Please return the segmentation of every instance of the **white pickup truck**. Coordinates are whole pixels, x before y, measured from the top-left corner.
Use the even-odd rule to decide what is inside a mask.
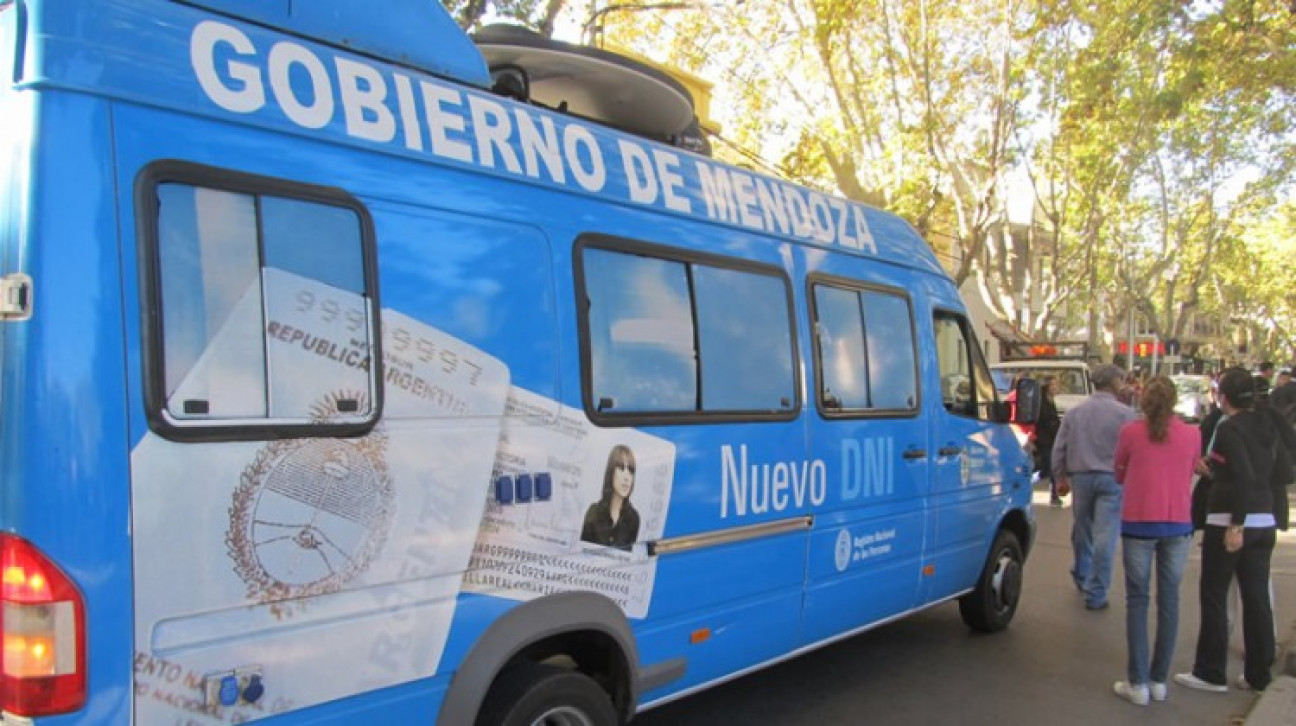
[[[1025,373],[1035,380],[1042,382],[1045,377],[1052,376],[1059,381],[1059,390],[1054,400],[1060,414],[1064,414],[1070,408],[1078,404],[1093,391],[1088,365],[1084,361],[1076,359],[1036,359],[1032,360],[1017,360],[990,365],[998,391],[1005,394],[1010,388],[1014,377],[1020,373]]]

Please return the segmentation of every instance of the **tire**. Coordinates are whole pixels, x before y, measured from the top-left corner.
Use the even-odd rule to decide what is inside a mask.
[[[1009,625],[1015,614],[1019,601],[1022,587],[1024,558],[1018,538],[1010,532],[1001,529],[996,536],[988,557],[974,590],[959,599],[960,613],[965,624],[974,630],[988,633],[1002,631]]]
[[[527,663],[509,667],[501,672],[487,693],[476,722],[477,726],[617,726],[621,721],[607,693],[590,677],[578,671],[547,664]]]

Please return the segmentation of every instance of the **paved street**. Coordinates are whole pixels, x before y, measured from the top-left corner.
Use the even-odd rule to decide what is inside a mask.
[[[1014,622],[1007,632],[989,636],[971,633],[960,620],[956,603],[950,603],[641,715],[635,726],[673,726],[693,724],[800,724],[830,726],[872,722],[926,724],[947,722],[1001,726],[1005,723],[1223,725],[1241,722],[1258,697],[1235,689],[1225,695],[1201,693],[1171,684],[1169,701],[1139,708],[1111,694],[1112,682],[1125,676],[1123,573],[1118,563],[1111,608],[1101,613],[1086,611],[1066,572],[1070,564],[1070,510],[1049,508],[1046,495],[1036,492],[1039,539],[1027,566],[1026,592]],[[1296,619],[1296,533],[1281,533],[1273,567],[1280,638],[1285,641]],[[1191,668],[1198,621],[1197,589],[1200,555],[1195,547],[1184,582],[1176,672]],[[1230,680],[1241,670],[1241,627],[1233,638]]]

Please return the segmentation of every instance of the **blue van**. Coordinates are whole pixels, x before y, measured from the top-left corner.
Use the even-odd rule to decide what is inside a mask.
[[[625,723],[637,712],[939,603],[955,601],[972,629],[999,631],[1013,619],[1033,530],[1029,462],[1014,438],[956,287],[908,223],[878,210],[713,160],[696,141],[688,98],[667,79],[505,34],[476,45],[437,4],[419,0],[0,0],[0,530],[4,640],[0,711],[46,724],[334,723],[372,716],[384,723]],[[601,112],[576,111],[580,94]]]

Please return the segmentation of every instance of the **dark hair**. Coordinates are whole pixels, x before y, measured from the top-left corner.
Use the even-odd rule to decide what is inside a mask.
[[[1041,381],[1040,390],[1042,397],[1053,401],[1053,397],[1050,392],[1051,384],[1059,380],[1058,376],[1052,375],[1045,375]]]
[[[606,467],[601,502],[610,503],[614,492],[613,482],[617,466],[622,463],[626,464],[633,477],[636,469],[635,457],[631,449],[627,446],[619,444],[613,447],[609,454]]]
[[[1159,375],[1152,378],[1144,388],[1140,401],[1142,410],[1146,419],[1149,437],[1154,442],[1166,441],[1168,428],[1173,414],[1177,396],[1177,391],[1172,381],[1167,376]]]
[[[1270,382],[1265,376],[1257,374],[1253,378],[1256,396],[1262,399],[1266,398],[1270,392]]]
[[[1253,406],[1255,398],[1255,382],[1251,373],[1242,368],[1234,367],[1226,370],[1221,374],[1219,385],[1219,391],[1227,400],[1230,405],[1238,409],[1249,409]]]

